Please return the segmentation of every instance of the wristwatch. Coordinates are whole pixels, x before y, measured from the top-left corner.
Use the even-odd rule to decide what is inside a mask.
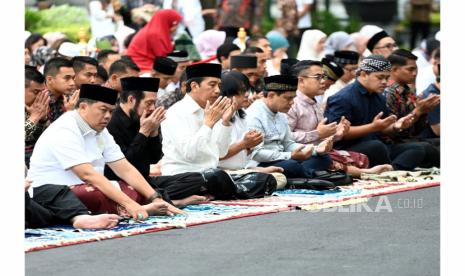
[[[162,198],[162,197],[156,190],[155,193],[151,195],[148,199],[149,202],[153,202],[154,200],[158,198]]]

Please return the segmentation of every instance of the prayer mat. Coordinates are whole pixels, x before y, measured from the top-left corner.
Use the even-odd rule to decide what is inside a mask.
[[[202,204],[200,205],[191,205],[184,208],[188,215],[177,215],[172,217],[164,216],[152,216],[142,222],[136,222],[131,219],[121,222],[114,228],[107,230],[99,230],[75,229],[70,226],[61,226],[37,229],[25,229],[25,251],[28,252],[36,251],[64,246],[115,238],[117,238],[178,228],[184,228],[192,226],[244,217],[273,213],[281,211],[290,210],[290,208],[284,208],[277,206],[225,206],[214,204]]]

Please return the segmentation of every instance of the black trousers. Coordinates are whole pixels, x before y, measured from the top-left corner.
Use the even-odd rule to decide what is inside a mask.
[[[374,166],[384,164],[391,164],[395,170],[412,170],[417,167],[426,167],[439,166],[439,152],[431,144],[424,142],[419,142],[397,143],[391,145],[387,145],[378,140],[372,140],[359,143],[348,148],[347,150],[359,152],[367,155],[370,161],[370,166]]]
[[[71,224],[70,221],[74,216],[88,214],[89,212],[85,205],[81,202],[69,188],[68,186],[62,185],[47,184],[36,188],[34,188],[34,197],[30,198],[29,193],[25,192],[25,216],[26,228],[37,228],[60,224]]]
[[[148,181],[150,185],[160,193],[165,201],[172,203],[172,200],[182,199],[194,195],[201,195],[207,193],[207,188],[203,177],[201,173],[192,173],[188,172],[170,176],[165,176],[149,177]]]

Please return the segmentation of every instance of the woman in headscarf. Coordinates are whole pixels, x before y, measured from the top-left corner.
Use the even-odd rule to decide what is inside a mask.
[[[228,152],[223,158],[221,158],[218,167],[228,170],[240,170],[245,168],[248,164],[252,164],[250,156],[251,150],[252,149],[263,141],[263,135],[259,132],[255,130],[248,130],[246,122],[246,114],[245,109],[248,105],[248,95],[251,88],[247,76],[237,71],[230,71],[222,74],[221,96],[230,98],[234,103],[236,110],[235,115],[231,118],[232,132],[232,137]],[[255,171],[267,173],[282,172],[282,168],[271,166],[264,168],[261,167],[249,168]]]
[[[324,55],[333,55],[335,51],[345,50],[356,51],[357,51],[357,49],[354,41],[351,36],[347,33],[343,31],[339,31],[331,34],[329,36],[326,40],[324,50]]]
[[[287,58],[286,52],[290,45],[288,41],[285,36],[281,33],[275,30],[274,30],[267,33],[266,37],[270,43],[272,50],[272,59],[267,61],[266,68],[269,76],[276,75],[280,75],[281,60]]]
[[[323,52],[324,46],[326,39],[327,35],[320,30],[314,29],[312,30],[308,30],[303,33],[301,42],[297,57],[298,60],[311,60],[320,61],[324,57]]]
[[[194,39],[194,44],[195,44],[203,62],[218,63],[216,56],[216,52],[219,46],[223,44],[226,38],[226,32],[211,29],[203,32],[198,35],[198,37]]]
[[[171,35],[175,33],[178,25],[181,22],[182,18],[180,14],[174,10],[161,10],[155,13],[151,19],[134,37],[131,42],[127,51],[127,55],[131,57],[141,70],[143,72],[148,72],[152,70],[153,63],[156,56],[164,56],[173,51],[174,47]]]

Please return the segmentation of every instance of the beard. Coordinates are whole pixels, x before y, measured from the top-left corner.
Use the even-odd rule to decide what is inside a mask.
[[[140,117],[137,112],[137,111],[139,104],[137,103],[134,107],[129,110],[129,116],[131,120],[131,121],[135,122],[139,122],[140,121]]]

